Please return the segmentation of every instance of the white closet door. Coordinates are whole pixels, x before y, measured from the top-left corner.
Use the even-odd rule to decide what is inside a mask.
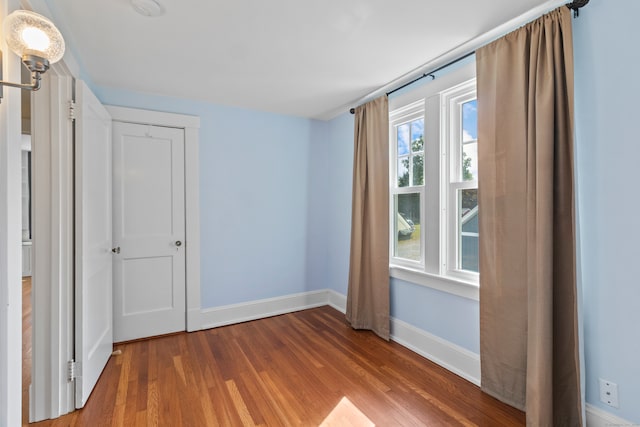
[[[186,330],[185,245],[184,147],[184,133],[183,129],[117,122],[113,123],[114,158],[113,172],[114,220],[113,240],[120,252],[114,257],[114,340],[118,342]]]

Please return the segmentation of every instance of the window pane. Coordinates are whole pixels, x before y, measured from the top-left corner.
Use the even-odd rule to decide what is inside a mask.
[[[413,171],[412,184],[413,186],[424,185],[424,154],[418,154],[413,156]]]
[[[398,187],[405,187],[409,185],[409,156],[398,159],[397,175],[397,179]]]
[[[460,215],[459,229],[459,259],[458,263],[460,269],[476,272],[479,272],[479,247],[478,243],[479,239],[477,189],[458,190],[458,203]]]
[[[410,125],[411,124],[407,123],[397,127],[397,155],[401,156],[409,154]]]
[[[465,181],[478,180],[477,139],[477,100],[473,100],[462,104],[462,160],[462,179]]]
[[[462,120],[463,138],[463,142],[469,142],[477,140],[477,100],[472,100],[462,104]]]
[[[423,151],[424,147],[424,119],[419,119],[411,122],[411,142],[412,152],[416,152]]]
[[[477,147],[477,142],[463,144],[462,149],[462,177],[464,181],[478,180],[478,170]]]
[[[402,258],[416,261],[420,261],[421,257],[421,241],[420,236],[421,232],[420,219],[420,193],[397,194],[394,199],[394,241],[394,257]]]

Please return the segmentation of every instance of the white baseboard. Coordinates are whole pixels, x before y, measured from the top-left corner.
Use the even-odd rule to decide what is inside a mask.
[[[479,355],[459,346],[398,319],[391,318],[391,339],[465,379],[479,386],[480,384],[480,359]]]
[[[344,313],[346,312],[346,302],[347,298],[346,296],[335,291],[331,289],[328,289],[328,305],[341,312]]]
[[[238,323],[269,317],[316,307],[327,305],[329,300],[328,290],[321,290],[259,300],[243,303],[229,305],[207,309],[203,309],[200,316],[200,325],[201,329],[206,329]]]
[[[588,403],[586,405],[586,427],[619,427],[628,426],[628,427],[640,425],[640,424],[630,422],[598,408]]]

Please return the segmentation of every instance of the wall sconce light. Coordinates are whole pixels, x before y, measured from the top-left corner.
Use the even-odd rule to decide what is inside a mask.
[[[16,87],[21,89],[35,91],[41,87],[41,74],[47,71],[50,65],[60,60],[64,54],[65,47],[64,39],[53,23],[43,16],[33,12],[24,10],[17,10],[7,16],[4,21],[4,33],[6,42],[9,48],[22,58],[22,63],[31,71],[31,84],[24,84],[8,82],[0,80],[0,101],[2,97],[2,86]],[[2,54],[0,50],[0,79],[2,79]]]

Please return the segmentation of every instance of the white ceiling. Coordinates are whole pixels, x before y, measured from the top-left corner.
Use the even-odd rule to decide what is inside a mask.
[[[229,0],[159,0],[166,10],[163,16],[154,18],[144,17],[134,12],[129,0],[46,0],[53,19],[80,63],[96,85],[198,100],[265,111],[321,119],[329,118],[371,92],[460,45],[542,4],[548,0]]]

